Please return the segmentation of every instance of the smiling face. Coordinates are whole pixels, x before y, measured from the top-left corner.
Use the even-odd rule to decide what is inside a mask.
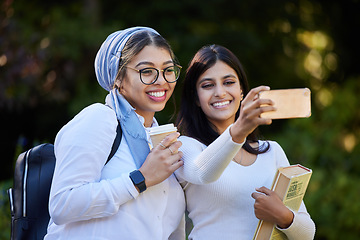
[[[198,96],[198,104],[201,108],[209,121],[219,129],[225,128],[235,121],[235,115],[239,108],[242,96],[241,88],[239,79],[234,69],[233,69],[228,65],[221,61],[217,61],[214,66],[205,71],[199,78],[196,84],[196,88]]]
[[[120,92],[131,105],[135,108],[137,113],[145,118],[145,122],[152,120],[155,113],[162,110],[172,94],[177,83],[167,83],[161,71],[158,78],[154,84],[146,85],[141,82],[139,72],[133,69],[141,70],[148,67],[152,67],[161,70],[167,67],[175,65],[168,50],[151,45],[145,47],[127,64],[126,73],[121,83],[117,81],[117,85],[120,86]]]

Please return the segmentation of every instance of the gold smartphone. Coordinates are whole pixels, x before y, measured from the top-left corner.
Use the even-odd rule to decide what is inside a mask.
[[[311,94],[310,89],[306,88],[299,88],[295,89],[285,89],[275,90],[263,91],[259,93],[259,98],[266,99],[271,99],[274,103],[273,107],[276,107],[276,111],[265,112],[260,115],[263,118],[279,119],[298,118],[307,118],[311,116]]]

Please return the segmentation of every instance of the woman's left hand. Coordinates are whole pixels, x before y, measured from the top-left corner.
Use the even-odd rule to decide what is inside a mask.
[[[277,194],[273,191],[263,186],[260,188],[256,188],[256,192],[253,192],[251,196],[255,199],[254,209],[256,217],[261,220],[272,222],[276,224],[281,228],[288,228],[291,224],[293,220],[294,216],[292,212],[285,206]]]
[[[181,158],[183,156],[182,152],[178,150],[182,144],[181,142],[177,140],[180,134],[181,133],[176,132],[170,134],[163,139],[160,144],[159,144],[152,149],[142,165],[139,169],[144,176],[145,180],[146,187],[150,187],[155,185],[163,181],[169,177],[173,172],[183,165]]]

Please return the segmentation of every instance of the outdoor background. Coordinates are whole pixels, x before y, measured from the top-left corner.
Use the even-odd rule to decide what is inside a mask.
[[[2,0],[0,4],[0,172],[0,239],[9,239],[10,215],[6,189],[11,186],[15,160],[20,153],[41,142],[53,142],[57,131],[85,106],[95,102],[104,102],[106,92],[97,84],[93,66],[95,55],[101,44],[109,34],[117,30],[138,25],[153,27],[168,40],[185,70],[191,57],[202,45],[214,43],[224,45],[237,54],[246,69],[251,87],[268,84],[273,89],[307,87],[312,90],[312,115],[309,119],[275,120],[272,125],[261,128],[263,137],[279,142],[285,151],[291,164],[299,163],[313,170],[313,175],[305,197],[305,203],[317,227],[315,240],[356,239],[360,236],[360,109],[360,70],[359,55],[360,5],[359,0],[274,0],[270,1],[242,0],[208,0],[204,1],[188,0],[127,1],[73,0],[52,1],[46,0]],[[165,110],[156,115],[160,123],[167,123],[175,109],[170,101]],[[182,86],[181,78],[174,93],[177,107]]]

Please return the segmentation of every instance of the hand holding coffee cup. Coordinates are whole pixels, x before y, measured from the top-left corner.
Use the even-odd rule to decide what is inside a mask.
[[[149,132],[152,143],[152,146],[153,148],[160,144],[162,144],[161,141],[167,136],[172,133],[177,132],[177,128],[173,125],[175,124],[170,123],[170,124],[163,125],[156,127],[152,127]],[[163,145],[164,149],[165,148],[168,147]]]
[[[150,187],[159,183],[170,176],[173,172],[183,165],[183,161],[181,159],[183,153],[178,150],[181,146],[181,142],[177,140],[180,134],[177,132],[177,128],[172,124],[168,124],[162,126],[150,128],[149,131],[153,147],[145,161],[139,170],[142,172],[145,178],[146,186]]]

